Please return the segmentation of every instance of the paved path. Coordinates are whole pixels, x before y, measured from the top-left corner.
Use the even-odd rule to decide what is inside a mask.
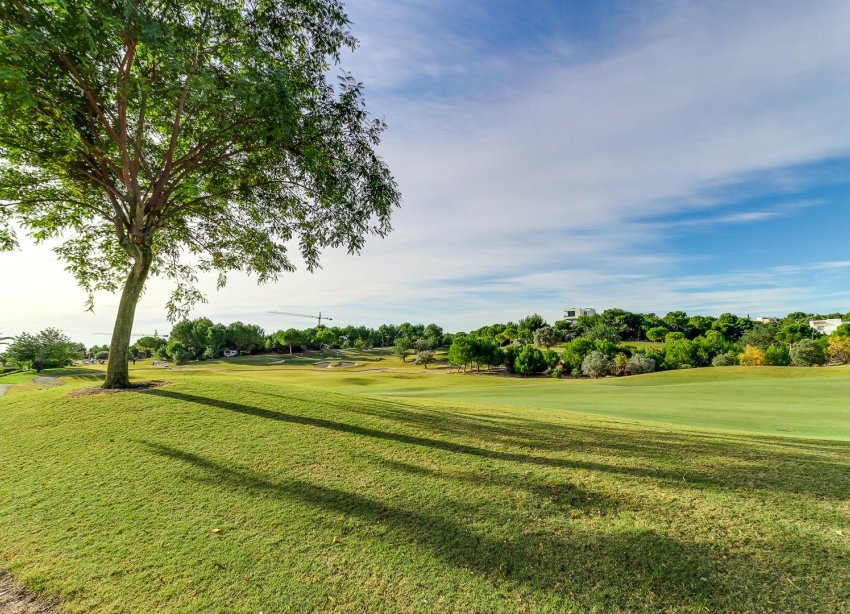
[[[11,385],[12,384],[3,384],[1,385],[0,386],[0,396],[5,396],[6,392]]]

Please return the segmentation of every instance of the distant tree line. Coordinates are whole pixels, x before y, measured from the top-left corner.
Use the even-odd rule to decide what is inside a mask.
[[[818,314],[796,312],[776,321],[762,322],[728,313],[713,317],[674,311],[662,316],[611,309],[596,315],[579,317],[574,323],[560,320],[550,324],[537,313],[513,322],[492,324],[468,332],[448,333],[436,324],[384,324],[375,328],[363,326],[321,326],[302,329],[282,329],[268,334],[257,324],[234,322],[226,325],[204,318],[180,321],[167,337],[149,336],[138,339],[130,348],[131,357],[167,359],[181,362],[219,358],[228,350],[243,354],[270,352],[294,354],[313,350],[391,348],[403,362],[413,354],[415,363],[426,367],[437,360],[437,350],[447,351],[448,364],[464,371],[503,367],[510,373],[525,376],[547,372],[556,377],[564,375],[598,377],[697,367],[738,365],[809,366],[830,363],[850,364],[850,313]],[[101,359],[109,357],[107,345],[86,348],[51,328],[37,334],[16,336],[2,356],[4,364],[36,368],[61,365],[86,356]],[[810,319],[840,318],[848,322],[829,338],[810,328]],[[634,346],[629,343],[646,341],[655,343]]]
[[[303,329],[284,329],[268,334],[259,325],[236,322],[226,325],[204,318],[185,320],[175,325],[168,337],[141,337],[130,349],[134,357],[169,359],[182,363],[191,360],[219,359],[227,349],[243,354],[269,352],[294,354],[312,350],[333,349],[354,349],[363,350],[378,347],[391,347],[403,361],[416,352],[418,363],[426,366],[434,361],[433,350],[450,346],[453,336],[445,333],[442,328],[434,324],[418,324],[382,325],[376,328],[361,326],[332,327],[322,326]]]
[[[536,313],[518,321],[485,326],[473,331],[456,335],[448,354],[449,363],[459,369],[504,366],[508,372],[523,375],[548,372],[557,378],[563,375],[599,377],[698,367],[738,365],[809,366],[830,363],[850,364],[850,314],[815,314],[796,312],[776,321],[762,322],[728,313],[717,316],[691,316],[679,310],[660,316],[610,309],[600,314],[579,317],[575,322],[559,321],[550,325]],[[848,322],[829,338],[809,326],[810,319],[841,318]],[[636,347],[628,343],[637,341],[658,342],[650,347]],[[561,344],[560,354],[549,349]]]

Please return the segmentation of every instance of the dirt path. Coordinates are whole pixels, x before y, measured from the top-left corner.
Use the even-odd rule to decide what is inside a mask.
[[[0,387],[0,396],[5,396],[6,392],[11,385],[12,384],[1,384]]]
[[[55,603],[47,601],[30,593],[18,585],[9,574],[0,571],[0,614],[51,614],[56,611]]]
[[[41,385],[48,385],[52,386],[59,385],[63,385],[63,382],[58,378],[50,376],[41,376],[33,378],[33,383]]]

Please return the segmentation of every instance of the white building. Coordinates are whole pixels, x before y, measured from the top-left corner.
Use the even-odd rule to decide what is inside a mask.
[[[756,322],[761,323],[766,325],[776,323],[779,319],[775,317],[760,317],[753,320]]]
[[[564,309],[565,317],[564,315],[564,320],[570,323],[575,323],[579,317],[596,315],[596,310],[592,308],[572,307]]]
[[[810,327],[815,330],[825,335],[832,335],[843,323],[842,319],[838,318],[834,318],[832,319],[814,320],[810,321]]]

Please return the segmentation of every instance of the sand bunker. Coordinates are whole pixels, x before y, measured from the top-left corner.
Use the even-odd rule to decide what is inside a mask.
[[[336,368],[351,367],[356,365],[352,362],[341,361],[335,361],[331,362],[320,362],[313,365],[316,368]]]

